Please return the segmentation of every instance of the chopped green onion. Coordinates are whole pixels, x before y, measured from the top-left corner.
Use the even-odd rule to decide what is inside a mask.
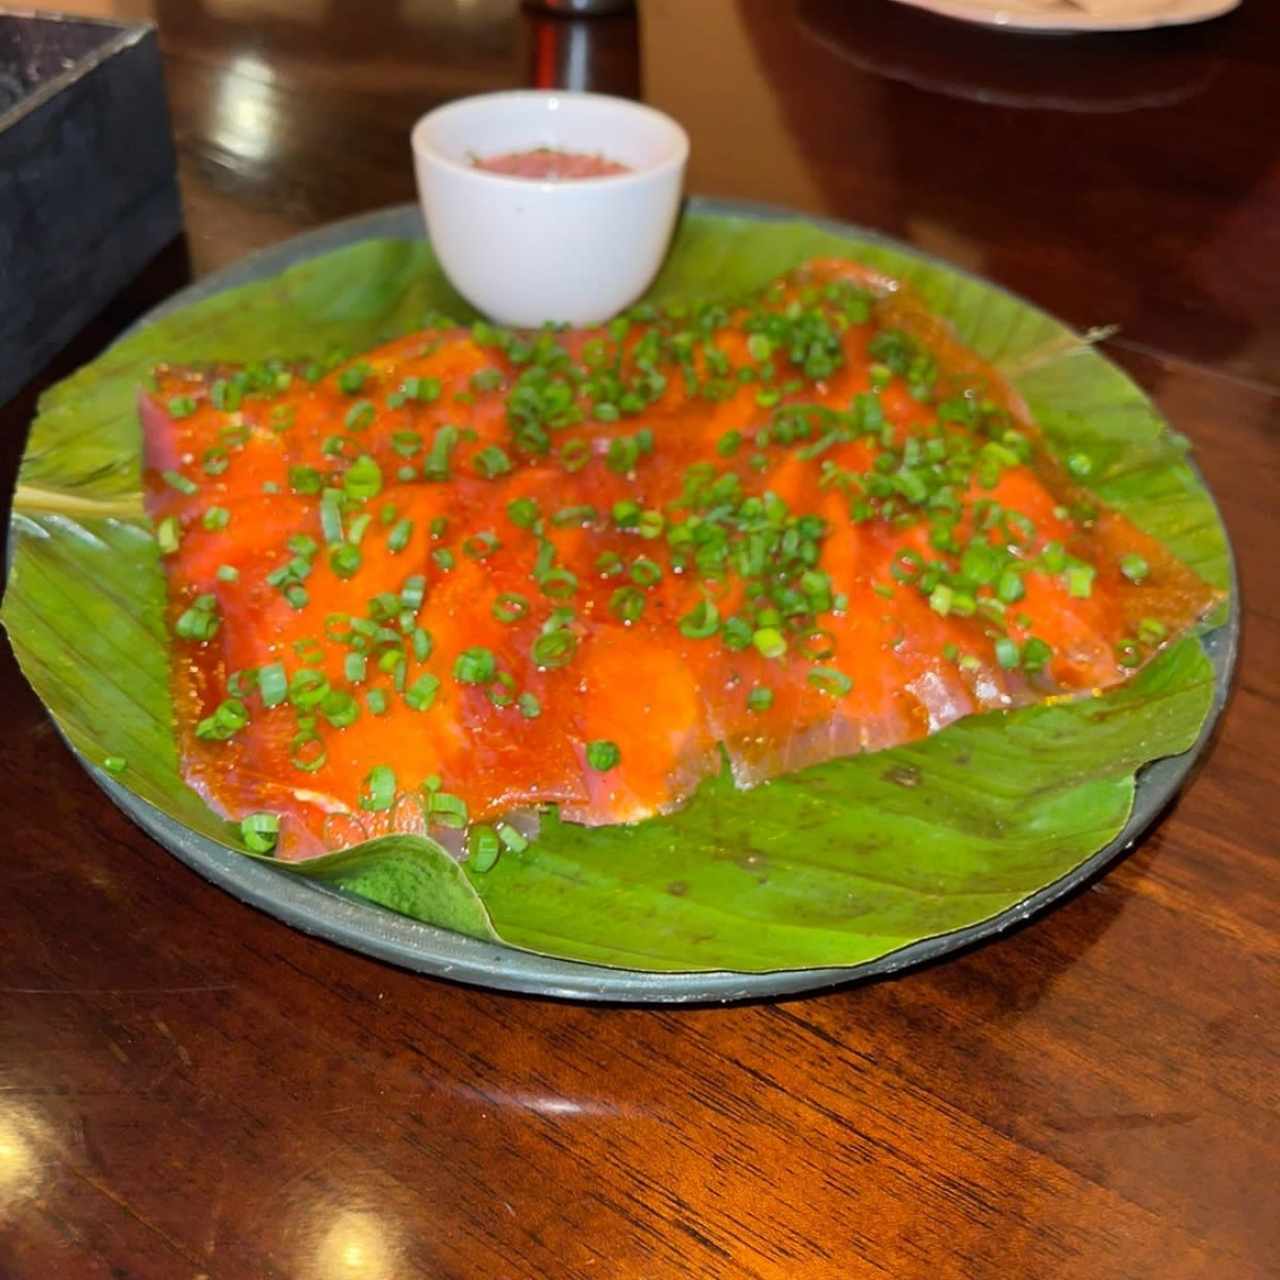
[[[301,729],[290,740],[290,762],[296,768],[305,772],[315,772],[324,766],[327,761],[327,752],[322,738],[311,729]]]
[[[271,853],[276,847],[280,828],[280,819],[275,813],[265,812],[258,812],[247,815],[240,823],[241,838],[246,848],[251,852],[261,854]]]
[[[236,567],[229,564],[220,564],[216,571],[216,578],[220,581],[228,583],[239,581],[239,571]]]
[[[338,374],[336,379],[338,387],[344,394],[353,395],[358,394],[363,387],[369,371],[367,366],[361,363],[343,370]]]
[[[656,562],[645,557],[639,557],[633,562],[630,572],[631,580],[640,586],[647,587],[656,584],[662,577],[662,569]]]
[[[116,755],[106,757],[103,761],[103,767],[109,772],[117,775],[123,773],[127,767],[127,761],[125,757]]]
[[[346,534],[346,541],[355,546],[359,545],[372,521],[373,515],[366,511],[355,516],[351,521]]]
[[[388,698],[384,690],[375,688],[368,691],[365,696],[366,707],[371,714],[379,716],[385,714],[389,706]]]
[[[835,668],[826,666],[815,666],[808,673],[806,679],[811,686],[832,697],[843,697],[853,688],[853,681],[844,673]]]
[[[496,673],[496,660],[492,652],[486,648],[477,646],[463,650],[456,659],[453,670],[454,678],[463,684],[484,685],[492,681]]]
[[[524,852],[529,846],[529,841],[512,825],[505,823],[500,823],[496,829],[498,837],[508,851],[518,854]]]
[[[344,542],[331,547],[329,554],[329,563],[332,570],[339,578],[348,579],[354,576],[360,569],[363,557],[359,547]]]
[[[1120,570],[1124,577],[1134,584],[1139,584],[1145,580],[1150,571],[1149,564],[1144,557],[1136,553],[1127,553],[1120,558],[1119,565]]]
[[[249,715],[245,704],[239,698],[229,698],[220,703],[212,715],[199,721],[196,728],[196,736],[203,740],[225,741],[245,727],[249,722]]]
[[[614,523],[621,528],[633,528],[638,524],[641,514],[641,509],[636,502],[628,500],[620,500],[613,505],[611,513]]]
[[[366,776],[359,799],[360,807],[370,812],[380,812],[389,809],[394,802],[396,789],[396,778],[393,770],[388,765],[377,765]]]
[[[438,399],[442,391],[442,384],[439,378],[414,376],[405,379],[400,388],[401,392],[407,399],[411,399],[421,403],[430,403]]]
[[[289,681],[289,701],[296,707],[303,710],[311,709],[319,705],[330,690],[329,681],[322,671],[312,668],[300,668]]]
[[[731,457],[741,446],[743,439],[741,432],[737,430],[732,430],[721,436],[716,445],[717,451],[720,456]]]
[[[1143,659],[1140,648],[1136,642],[1127,639],[1120,642],[1116,648],[1116,660],[1119,665],[1128,669],[1132,669],[1141,665]]]
[[[353,431],[360,431],[368,428],[375,419],[375,406],[369,400],[361,400],[350,407],[344,418],[344,424],[347,429]]]
[[[462,551],[470,558],[480,560],[485,559],[501,548],[501,544],[495,534],[490,531],[483,531],[469,536],[462,542]]]
[[[1151,645],[1157,644],[1165,639],[1168,633],[1167,628],[1159,619],[1149,617],[1141,619],[1138,626],[1138,638],[1144,643]]]
[[[732,651],[741,651],[751,646],[753,638],[753,628],[747,620],[739,615],[734,615],[725,620],[721,633],[721,639],[726,648]]]
[[[1029,672],[1036,672],[1042,670],[1053,656],[1053,650],[1049,645],[1038,637],[1032,636],[1022,645],[1021,662],[1023,669]]]
[[[202,468],[206,474],[213,476],[222,475],[229,467],[229,458],[225,449],[215,447],[205,450],[202,459]]]
[[[596,508],[588,504],[580,504],[559,509],[552,515],[552,524],[558,527],[567,527],[571,525],[587,525],[594,521],[597,516]]]
[[[703,599],[690,612],[679,619],[678,626],[681,633],[687,637],[696,639],[707,638],[719,631],[720,619],[718,608],[709,600]]]
[[[399,595],[400,602],[406,609],[418,610],[424,601],[426,592],[426,578],[422,575],[417,574],[408,576],[403,582]]]
[[[169,415],[176,419],[183,419],[195,413],[197,409],[196,401],[188,396],[175,396],[170,399],[167,406]]]
[[[539,517],[539,509],[537,503],[531,499],[526,497],[513,500],[507,506],[506,511],[509,519],[520,528],[531,529]]]
[[[469,841],[468,866],[477,873],[486,873],[492,869],[501,854],[502,846],[498,836],[492,827],[485,825],[477,825],[472,828]]]
[[[383,482],[381,470],[375,460],[369,454],[363,454],[356,459],[343,475],[343,488],[348,497],[354,500],[363,501],[376,497],[381,491]]]
[[[343,494],[338,489],[326,488],[321,499],[320,510],[322,532],[326,542],[330,544],[342,542],[344,535],[342,515]]]
[[[412,458],[423,446],[422,437],[417,432],[409,431],[400,431],[392,434],[391,439],[392,448],[399,455],[405,458]]]
[[[359,708],[354,697],[344,690],[331,690],[320,704],[320,711],[334,728],[342,729],[351,726],[359,718]]]
[[[1010,566],[1001,573],[996,585],[996,594],[999,600],[1006,604],[1014,604],[1025,596],[1025,589],[1021,574],[1016,568]]]
[[[529,613],[530,604],[527,598],[521,594],[508,592],[500,594],[494,601],[491,611],[494,618],[505,624],[511,624],[521,620]]]
[[[220,621],[216,609],[216,598],[211,595],[203,595],[196,598],[192,605],[182,613],[175,624],[175,631],[179,638],[206,641],[212,638],[219,629]]]
[[[442,825],[455,829],[462,829],[466,827],[469,815],[466,803],[461,797],[441,790],[437,788],[426,789],[425,800],[428,817]]]
[[[787,641],[780,631],[773,627],[763,627],[753,631],[752,642],[759,653],[766,658],[771,659],[781,658],[787,651]]]
[[[422,711],[428,710],[434,703],[440,684],[439,678],[429,673],[422,673],[406,690],[404,696],[405,701],[413,710]]]
[[[397,521],[392,527],[388,536],[388,549],[394,554],[398,554],[406,548],[411,538],[413,529],[413,523],[410,519],[404,518]]]
[[[181,538],[181,527],[177,518],[173,516],[167,516],[160,521],[156,529],[156,542],[161,555],[169,555],[174,553],[179,549]]]
[[[1008,637],[999,637],[995,643],[995,653],[996,659],[1001,668],[1009,670],[1019,666],[1020,654],[1018,644]]]
[[[665,527],[665,519],[661,513],[655,510],[644,510],[635,524],[636,531],[641,537],[647,540],[653,540],[661,535]]]
[[[214,380],[210,388],[210,402],[216,410],[227,412],[235,412],[240,406],[242,399],[242,390],[234,381],[222,378]]]
[[[261,667],[258,672],[258,687],[264,706],[270,708],[278,705],[285,700],[288,690],[288,683],[283,664],[277,662]]]
[[[472,462],[475,469],[486,478],[492,479],[510,472],[513,468],[511,461],[505,452],[499,447],[495,445],[490,445],[476,453],[473,457]]]
[[[191,480],[175,470],[164,470],[161,477],[169,487],[187,496],[195,494],[198,490],[198,485]]]
[[[403,651],[399,649],[389,649],[381,654],[378,660],[379,670],[385,674],[390,674],[393,679],[393,684],[397,691],[403,691],[405,683],[406,660]]]
[[[1085,564],[1076,563],[1068,565],[1066,572],[1068,591],[1073,598],[1089,598],[1092,593],[1092,586],[1096,571],[1093,567]]]
[[[541,713],[542,708],[540,700],[533,694],[529,692],[522,692],[517,699],[517,707],[523,717],[530,719],[537,718]]]
[[[314,468],[303,466],[290,466],[288,472],[289,487],[294,494],[307,495],[319,493],[325,484],[320,472]]]
[[[620,763],[621,754],[617,744],[609,740],[595,740],[587,744],[586,751],[587,764],[593,769],[600,772],[610,771]]]
[[[754,686],[747,696],[747,706],[750,711],[757,713],[765,712],[772,706],[774,699],[774,693],[772,689],[766,686]]]
[[[580,470],[590,461],[591,453],[590,447],[587,442],[581,439],[572,439],[567,441],[560,447],[559,456],[562,464],[566,470],[572,473]]]
[[[568,569],[561,567],[553,567],[542,572],[537,579],[539,587],[544,594],[553,599],[568,599],[576,592],[578,581],[577,576]]]
[[[633,623],[641,617],[646,607],[646,599],[642,590],[633,586],[625,586],[616,590],[612,595],[609,602],[609,608],[620,620],[627,624]]]
[[[1061,542],[1052,541],[1044,545],[1040,555],[1040,564],[1047,573],[1061,573],[1066,566],[1067,561],[1065,549]]]
[[[530,655],[534,663],[540,667],[550,669],[562,667],[570,661],[577,647],[577,637],[573,632],[566,629],[558,629],[537,636],[531,647]]]
[[[352,652],[344,656],[344,676],[349,683],[356,684],[361,683],[365,680],[367,672],[367,658],[364,654]]]

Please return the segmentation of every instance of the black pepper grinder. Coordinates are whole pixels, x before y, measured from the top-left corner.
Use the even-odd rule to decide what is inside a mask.
[[[529,83],[535,88],[600,92],[628,98],[640,98],[639,26],[633,0],[523,0],[529,41]]]

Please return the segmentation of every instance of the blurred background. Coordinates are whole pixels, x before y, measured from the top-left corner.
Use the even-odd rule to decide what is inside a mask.
[[[1036,298],[1075,324],[1116,323],[1135,341],[1265,381],[1280,365],[1280,129],[1262,146],[1252,122],[1274,113],[1280,27],[1266,5],[1247,5],[1226,19],[1190,27],[1073,39],[1021,35],[950,22],[888,0],[644,0],[624,15],[565,20],[507,0],[66,0],[43,8],[158,23],[177,146],[191,269],[200,275],[299,229],[414,197],[405,134],[418,115],[450,97],[528,84],[591,89],[644,98],[681,119],[694,141],[687,187],[696,193],[766,200],[879,228]],[[1071,267],[1048,298],[1040,287],[1046,251]]]

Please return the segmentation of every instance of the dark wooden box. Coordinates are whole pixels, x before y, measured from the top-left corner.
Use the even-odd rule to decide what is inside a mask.
[[[154,27],[0,11],[0,404],[9,399],[181,229],[181,214],[160,57]]]

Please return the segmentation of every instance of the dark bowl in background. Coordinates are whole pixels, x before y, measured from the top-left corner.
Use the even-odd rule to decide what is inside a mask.
[[[181,211],[159,49],[153,26],[0,11],[0,404],[11,398],[182,228]]]

